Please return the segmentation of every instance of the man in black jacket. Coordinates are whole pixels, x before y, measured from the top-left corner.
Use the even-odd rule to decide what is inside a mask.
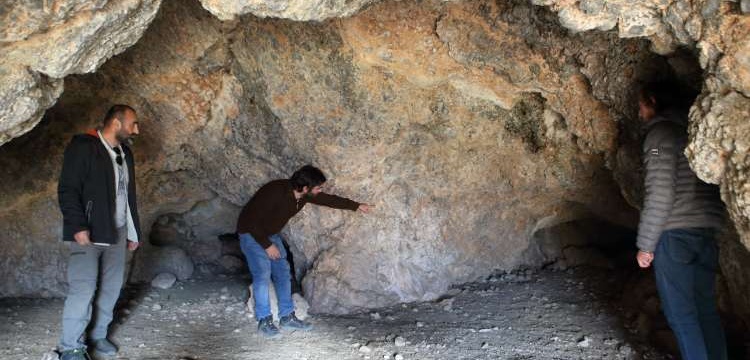
[[[138,247],[140,235],[135,186],[133,155],[125,143],[134,135],[139,133],[136,112],[128,105],[114,105],[105,115],[100,129],[74,136],[65,151],[58,189],[59,202],[63,217],[63,240],[70,243],[70,256],[68,264],[68,292],[63,311],[63,329],[59,347],[62,353],[61,360],[84,360],[87,356],[85,332],[91,319],[93,302],[93,322],[89,338],[96,352],[113,356],[118,350],[107,338],[108,327],[113,317],[113,310],[120,293],[125,274],[126,248],[133,251]]]

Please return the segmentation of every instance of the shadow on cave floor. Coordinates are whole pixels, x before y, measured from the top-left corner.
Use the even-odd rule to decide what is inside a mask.
[[[284,333],[280,339],[268,340],[256,335],[255,322],[246,315],[247,277],[235,277],[213,280],[188,280],[165,290],[143,287],[126,288],[126,300],[118,315],[112,337],[122,348],[117,359],[378,359],[402,357],[409,359],[670,359],[668,355],[645,343],[630,325],[620,298],[623,278],[614,271],[584,267],[565,271],[529,271],[495,275],[481,281],[458,286],[442,299],[434,302],[404,304],[346,316],[314,315],[315,330],[308,333]],[[2,299],[0,303],[0,359],[38,359],[55,346],[59,333],[62,299]]]

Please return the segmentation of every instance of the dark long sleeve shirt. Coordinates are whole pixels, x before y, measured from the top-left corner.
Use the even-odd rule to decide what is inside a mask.
[[[356,211],[360,204],[354,201],[334,195],[323,193],[313,196],[303,196],[299,201],[295,198],[291,182],[287,179],[282,179],[269,182],[260,188],[243,208],[239,216],[237,227],[237,233],[249,233],[265,249],[272,245],[269,236],[280,232],[290,219],[300,211],[308,202],[333,208]]]

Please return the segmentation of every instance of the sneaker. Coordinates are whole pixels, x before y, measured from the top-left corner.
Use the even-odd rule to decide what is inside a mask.
[[[294,312],[284,317],[280,318],[279,324],[281,328],[285,329],[302,330],[310,330],[313,328],[312,324],[304,321],[297,318]]]
[[[280,333],[279,329],[273,322],[272,316],[268,316],[259,320],[258,325],[258,331],[266,337],[271,338],[278,336]]]
[[[85,348],[77,348],[79,349],[66,350],[61,352],[60,360],[90,360],[90,358]]]
[[[93,346],[95,351],[99,353],[104,355],[111,356],[116,354],[118,350],[116,346],[106,338],[101,338],[103,339],[98,339],[92,340]]]

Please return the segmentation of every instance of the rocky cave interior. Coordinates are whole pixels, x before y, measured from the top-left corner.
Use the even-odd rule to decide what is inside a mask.
[[[377,206],[374,214],[364,216],[309,206],[283,232],[293,256],[296,279],[314,313],[344,315],[400,304],[437,300],[454,286],[496,274],[522,271],[567,271],[580,267],[601,269],[617,279],[611,300],[623,306],[622,321],[636,326],[638,335],[673,353],[675,348],[657,305],[653,273],[636,268],[634,240],[641,197],[640,130],[634,89],[638,83],[669,74],[700,93],[691,111],[689,159],[701,178],[719,185],[731,219],[720,238],[719,302],[734,357],[746,357],[750,322],[750,191],[748,183],[750,128],[750,24],[744,2],[691,1],[663,5],[593,1],[321,1],[308,8],[295,1],[248,1],[247,8],[221,1],[113,0],[90,5],[59,1],[67,13],[54,19],[37,16],[33,1],[0,6],[3,32],[0,145],[0,298],[59,298],[65,295],[66,247],[59,240],[62,225],[55,191],[64,147],[72,135],[95,126],[111,103],[127,103],[137,109],[142,129],[134,144],[144,244],[130,260],[129,282],[136,287],[161,273],[173,273],[180,281],[229,277],[247,281],[247,269],[233,233],[239,209],[259,186],[273,178],[286,178],[298,166],[312,162],[327,172],[331,191]],[[129,31],[82,31],[112,21]],[[30,75],[34,86],[11,88],[11,83],[26,81]]]

